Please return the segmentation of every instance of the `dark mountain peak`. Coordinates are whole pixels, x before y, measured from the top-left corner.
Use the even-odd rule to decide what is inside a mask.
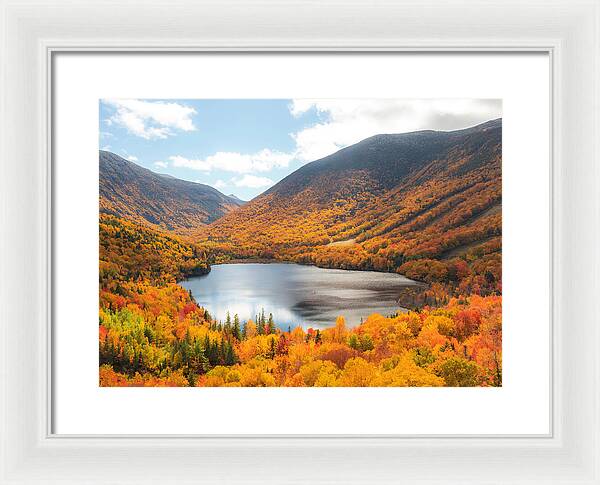
[[[449,150],[456,146],[468,151],[488,151],[479,155],[478,160],[485,160],[491,158],[491,151],[501,142],[501,130],[496,130],[493,136],[489,135],[493,128],[501,128],[501,119],[496,119],[464,130],[444,131],[424,130],[398,134],[380,134],[372,136],[323,158],[305,165],[269,189],[265,194],[281,193],[286,196],[295,194],[312,184],[317,177],[329,178],[329,190],[336,192],[335,176],[344,174],[346,180],[351,173],[361,172],[371,183],[374,190],[391,188],[396,185],[411,172],[432,161],[446,158]]]
[[[471,133],[483,132],[490,129],[502,127],[502,118],[497,118],[471,127],[455,130],[421,130],[403,133],[395,133],[377,134],[367,138],[347,148],[355,147],[362,144],[371,145],[394,143],[400,143],[404,141],[415,140],[422,140],[437,136],[442,137],[445,135],[456,136],[465,135]]]

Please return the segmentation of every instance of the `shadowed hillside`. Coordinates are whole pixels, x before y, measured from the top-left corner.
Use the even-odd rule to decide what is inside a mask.
[[[100,151],[99,163],[100,171],[100,212],[126,218],[163,229],[184,233],[215,220],[241,205],[242,201],[225,195],[210,186],[182,180],[170,176],[155,173],[110,152]]]

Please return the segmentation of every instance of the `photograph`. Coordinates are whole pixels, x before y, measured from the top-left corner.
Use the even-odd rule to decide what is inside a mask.
[[[99,387],[502,387],[502,99],[459,98],[403,99],[139,99],[99,99]]]

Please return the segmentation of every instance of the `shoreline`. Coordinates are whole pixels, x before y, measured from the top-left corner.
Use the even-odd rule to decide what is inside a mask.
[[[373,269],[339,268],[323,266],[319,266],[315,264],[300,263],[300,262],[285,260],[280,260],[264,258],[248,258],[244,259],[233,259],[217,263],[213,263],[209,266],[213,266],[229,264],[287,264],[326,269],[359,272],[372,272],[377,273],[398,275],[407,279],[414,283],[412,286],[430,287],[430,285],[425,282],[409,278],[405,275],[391,271],[385,271]]]
[[[224,264],[294,264],[306,266],[315,266],[313,265],[304,265],[300,263],[293,261],[285,260],[281,260],[262,258],[247,258],[245,259],[232,259],[216,263],[212,263],[211,266],[214,266]]]

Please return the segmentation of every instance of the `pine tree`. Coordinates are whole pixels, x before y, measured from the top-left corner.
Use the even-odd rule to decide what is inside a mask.
[[[275,338],[273,337],[271,337],[270,342],[269,353],[269,357],[270,359],[274,359],[276,350],[275,343]]]
[[[266,323],[264,309],[263,307],[261,314],[258,319],[257,324],[257,332],[260,336],[265,334],[265,321]]]
[[[233,335],[235,339],[240,340],[241,340],[240,328],[240,324],[238,315],[237,312],[234,316],[233,323]]]
[[[214,344],[209,338],[207,334],[204,341],[204,351],[207,358],[208,362],[211,367],[218,363],[218,356],[216,351],[217,347],[216,341]]]
[[[221,338],[220,343],[218,350],[218,358],[219,364],[224,364],[226,359],[225,342],[223,338]]]
[[[231,344],[227,342],[226,344],[225,351],[225,365],[230,366],[234,365],[235,364],[237,359],[236,358],[233,348]]]
[[[317,344],[321,343],[322,339],[321,334],[319,329],[316,330],[315,339],[315,343]]]
[[[206,356],[205,348],[202,345],[198,339],[194,339],[194,343],[191,350],[190,365],[192,371],[197,374],[201,374],[206,372],[209,368],[209,362]]]

